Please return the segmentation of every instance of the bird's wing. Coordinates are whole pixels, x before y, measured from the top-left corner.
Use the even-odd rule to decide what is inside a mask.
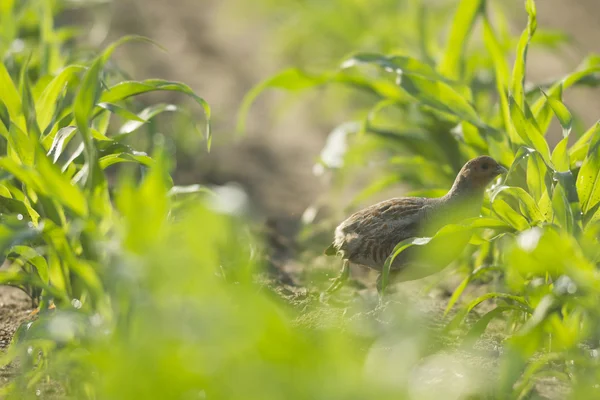
[[[341,251],[349,255],[360,253],[370,253],[369,246],[379,248],[392,246],[405,239],[415,236],[418,231],[423,212],[431,199],[415,197],[395,198],[378,203],[352,214],[348,219],[341,223],[336,230],[334,242],[330,247],[331,251]]]
[[[366,208],[355,213],[342,223],[343,231],[349,233],[365,234],[374,231],[374,227],[391,227],[398,228],[402,225],[412,225],[413,220],[418,218],[429,199],[417,197],[413,198],[395,198],[381,202]]]

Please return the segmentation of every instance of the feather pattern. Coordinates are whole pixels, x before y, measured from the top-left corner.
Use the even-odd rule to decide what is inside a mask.
[[[466,218],[478,215],[481,207],[485,188],[493,178],[507,171],[489,156],[481,156],[467,162],[458,174],[452,187],[446,195],[440,198],[406,197],[394,198],[380,202],[354,213],[336,228],[333,242],[326,251],[326,254],[340,254],[344,260],[380,271],[388,257],[399,242],[414,237],[433,235],[442,226]],[[392,270],[398,270],[409,263],[413,253],[410,248],[397,256],[391,267]]]

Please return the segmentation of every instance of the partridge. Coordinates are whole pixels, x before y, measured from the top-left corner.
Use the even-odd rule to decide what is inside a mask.
[[[325,251],[326,255],[341,255],[343,262],[342,272],[326,291],[330,293],[341,288],[349,275],[349,267],[351,263],[376,270],[380,272],[377,282],[378,291],[381,289],[381,274],[385,261],[399,242],[412,237],[432,236],[443,226],[479,215],[483,200],[486,186],[497,176],[506,172],[506,169],[489,156],[480,156],[469,161],[462,167],[449,191],[443,196],[438,198],[410,197],[394,198],[380,202],[354,213],[336,228],[333,242]],[[390,268],[390,274],[396,273],[411,262],[411,251],[404,251],[397,256]]]

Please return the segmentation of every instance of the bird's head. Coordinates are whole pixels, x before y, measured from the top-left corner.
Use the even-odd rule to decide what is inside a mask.
[[[496,177],[507,172],[507,169],[502,166],[492,158],[488,156],[481,156],[470,160],[462,167],[454,183],[453,190],[464,191],[462,190],[475,191],[483,190]]]

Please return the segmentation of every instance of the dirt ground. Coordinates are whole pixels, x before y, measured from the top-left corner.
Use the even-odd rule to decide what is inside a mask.
[[[8,347],[15,332],[21,324],[31,318],[31,314],[32,310],[31,303],[27,295],[22,291],[14,287],[0,286],[0,350],[4,351]],[[13,377],[15,372],[13,367],[11,365],[0,368],[0,388]]]
[[[182,183],[201,181],[213,184],[223,184],[233,181],[240,183],[247,192],[258,214],[271,220],[275,231],[287,241],[295,235],[301,215],[327,187],[326,182],[315,179],[311,171],[328,133],[341,120],[325,122],[314,119],[310,104],[296,107],[285,118],[273,119],[269,112],[281,100],[274,98],[260,102],[253,110],[248,134],[241,138],[234,138],[235,117],[242,98],[252,86],[286,64],[284,60],[273,59],[265,41],[267,32],[263,21],[251,21],[239,26],[220,25],[220,10],[229,5],[230,0],[174,0],[119,0],[99,16],[111,18],[109,38],[131,33],[144,35],[155,39],[169,50],[168,54],[135,46],[119,52],[120,59],[136,78],[157,77],[185,82],[209,101],[214,111],[214,150],[209,154],[198,148],[198,160],[190,160],[188,169],[180,168],[177,179]],[[538,82],[561,75],[573,69],[588,52],[596,50],[600,31],[600,7],[597,0],[538,0],[538,23],[541,27],[561,29],[572,35],[573,44],[561,54],[553,56],[532,52],[529,73],[532,80]],[[0,287],[0,348],[4,349],[19,324],[26,320],[31,310],[27,297],[15,288]],[[566,103],[581,115],[588,126],[597,120],[600,100],[597,92],[575,90],[567,94]],[[431,323],[440,324],[442,311],[447,301],[447,293],[426,296],[417,288],[406,285],[401,288],[406,293],[412,290],[421,295],[421,304]],[[305,290],[292,285],[279,285],[275,289],[281,296],[302,303]],[[547,381],[537,390],[544,399],[559,399],[565,397],[564,389]],[[280,279],[293,284],[294,267],[285,272],[286,259],[291,253],[277,259],[273,266]],[[310,325],[315,319],[313,314],[307,314],[297,323]],[[91,29],[91,38],[105,38],[102,29]],[[493,363],[493,358],[487,357],[474,363]],[[494,338],[488,338],[487,347],[495,348]],[[5,381],[10,371],[2,371],[0,375]],[[369,296],[371,292],[362,290],[361,295]],[[371,318],[367,314],[355,318]]]

